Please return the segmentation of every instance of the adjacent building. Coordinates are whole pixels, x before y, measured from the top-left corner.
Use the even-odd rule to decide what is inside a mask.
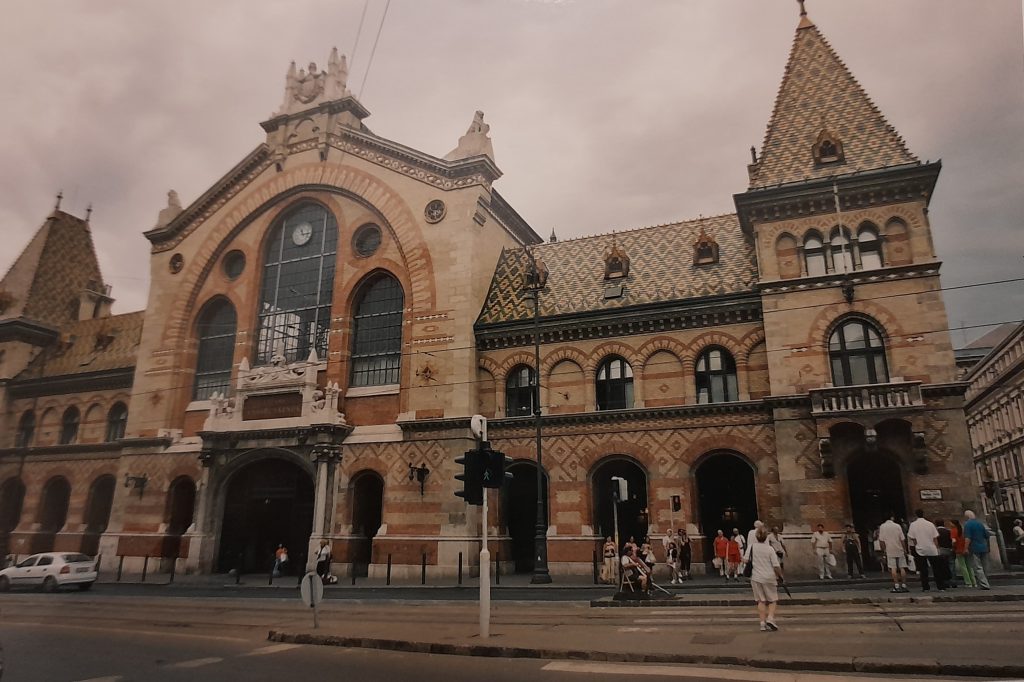
[[[719,529],[748,528],[757,517],[780,527],[793,539],[789,566],[810,571],[809,532],[819,522],[834,530],[851,521],[865,534],[892,510],[904,517],[917,505],[945,517],[978,503],[962,398],[967,385],[957,380],[928,208],[941,164],[917,159],[808,17],[802,13],[761,150],[752,150],[748,186],[734,195],[735,213],[548,243],[494,189],[501,174],[481,112],[449,155],[438,158],[376,135],[365,123],[370,113],[347,88],[346,59],[332,52],[326,70],[290,68],[282,107],[262,125],[267,138],[186,208],[172,192],[152,230],[150,296],[145,311],[115,316],[92,249],[89,222],[55,209],[0,284],[0,536],[8,551],[20,554],[53,547],[102,553],[104,568],[153,556],[187,571],[268,570],[278,542],[300,558],[323,538],[332,542],[337,571],[417,573],[425,560],[431,575],[451,575],[478,550],[479,510],[456,497],[456,458],[472,446],[471,415],[488,416],[490,442],[512,458],[513,482],[495,498],[488,521],[503,570],[533,570],[538,475],[550,571],[589,574],[595,550],[613,530],[611,478],[627,479],[630,497],[619,505],[619,533],[640,537],[684,525],[697,540],[697,562],[707,559],[703,542]],[[543,461],[537,470],[535,410],[539,409]]]

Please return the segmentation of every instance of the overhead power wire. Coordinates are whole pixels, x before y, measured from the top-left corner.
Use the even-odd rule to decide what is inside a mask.
[[[357,98],[361,99],[364,88],[373,63],[378,44],[387,15],[390,6],[391,0],[387,0],[381,18],[371,52],[369,58],[367,67],[359,90],[357,94]]]

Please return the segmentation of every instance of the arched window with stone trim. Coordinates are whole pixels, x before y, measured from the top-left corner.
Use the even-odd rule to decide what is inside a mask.
[[[618,356],[611,356],[602,361],[598,368],[596,376],[596,401],[598,410],[628,409],[633,407],[634,398],[633,375],[633,370],[626,360]]]
[[[31,446],[35,435],[36,421],[35,415],[33,410],[27,410],[22,415],[19,421],[15,441],[15,447],[27,447]]]
[[[704,404],[734,401],[738,399],[737,373],[734,359],[730,353],[721,347],[711,347],[706,349],[699,355],[695,365],[695,377],[698,403]]]
[[[510,417],[532,415],[534,410],[535,376],[533,368],[527,365],[518,365],[510,372],[506,381],[506,415]]]
[[[860,268],[865,270],[882,268],[883,264],[881,246],[878,229],[872,223],[865,223],[859,228],[857,236],[857,241],[859,256]]]
[[[807,234],[804,241],[804,249],[805,269],[808,276],[816,276],[825,275],[827,271],[827,267],[826,254],[822,238],[819,233],[812,231]]]
[[[337,223],[332,213],[318,203],[306,202],[284,213],[272,227],[265,251],[258,317],[255,364],[267,364],[280,355],[285,362],[305,360],[314,348],[319,358],[326,358],[337,247]]]
[[[362,286],[354,307],[352,342],[352,386],[376,386],[399,384],[400,380],[404,295],[400,282],[388,273],[378,273],[367,280]]]
[[[237,318],[233,305],[225,299],[219,298],[208,304],[200,315],[197,327],[198,347],[192,400],[207,400],[215,394],[227,395],[229,391],[236,333]]]
[[[829,338],[829,355],[833,384],[837,386],[845,386],[884,383],[889,381],[884,343],[880,332],[870,321],[855,317],[844,320],[834,328]]]
[[[112,406],[107,415],[106,430],[106,434],[105,441],[110,442],[117,441],[124,437],[126,428],[128,413],[127,407],[121,402],[117,402]]]
[[[65,445],[69,444],[73,444],[77,441],[80,423],[80,412],[77,407],[72,406],[66,409],[62,417],[59,444]]]
[[[833,272],[852,272],[854,269],[854,261],[849,231],[845,228],[841,227],[837,227],[832,230],[830,241],[831,260]]]

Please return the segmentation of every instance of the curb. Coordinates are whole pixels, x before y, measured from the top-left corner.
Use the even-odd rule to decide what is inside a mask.
[[[413,653],[500,658],[520,658],[554,660],[581,660],[605,662],[716,665],[814,672],[831,672],[934,675],[945,674],[974,677],[1024,677],[1024,665],[1004,665],[979,661],[943,662],[936,659],[904,658],[808,656],[804,657],[757,656],[743,657],[732,655],[588,651],[576,649],[548,649],[493,645],[444,643],[284,632],[270,629],[267,641],[353,648],[362,648]]]
[[[797,597],[780,600],[780,604],[797,606],[814,605],[833,605],[898,604],[1009,602],[1024,601],[1024,594],[979,594],[977,595],[951,596],[866,597],[826,598]],[[677,608],[698,607],[740,607],[755,605],[753,598],[715,599],[625,599],[603,598],[589,601],[592,608],[660,608],[673,607]]]

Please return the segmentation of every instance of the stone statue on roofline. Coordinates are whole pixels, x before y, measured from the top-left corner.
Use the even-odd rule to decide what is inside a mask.
[[[287,74],[284,100],[280,109],[275,115],[285,115],[305,110],[321,103],[343,98],[351,95],[347,88],[348,69],[346,57],[338,53],[337,48],[333,48],[329,57],[326,70],[320,71],[314,62],[310,62],[306,69],[297,69],[294,60],[290,65]]]
[[[484,113],[479,110],[475,112],[474,117],[465,135],[459,138],[457,147],[444,157],[448,162],[480,155],[485,155],[494,160],[494,154],[491,140],[488,135],[490,127],[484,120]]]

